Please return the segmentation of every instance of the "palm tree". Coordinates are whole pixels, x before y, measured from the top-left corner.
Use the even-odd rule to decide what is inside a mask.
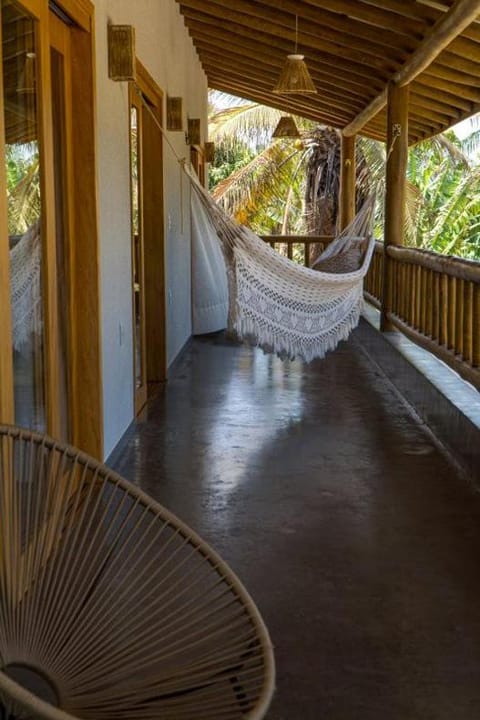
[[[220,167],[214,168],[214,175],[221,175],[225,164],[225,154],[235,154],[238,164],[234,171],[213,187],[213,195],[225,210],[241,222],[249,225],[260,234],[331,234],[336,224],[339,171],[339,138],[336,131],[301,118],[295,118],[302,135],[300,142],[287,139],[272,141],[270,136],[283,113],[273,109],[251,103],[228,107],[212,114],[210,124],[210,138],[215,141],[219,153]]]
[[[267,142],[281,114],[277,111],[250,103],[235,104],[212,115],[212,136],[218,147],[236,152],[243,148],[244,156],[238,167],[213,189],[214,195],[227,211],[260,234],[287,233],[334,234],[336,226],[338,204],[340,149],[339,135],[335,130],[295,118],[302,131],[302,142],[281,141]],[[452,131],[410,148],[408,169],[405,235],[407,244],[480,259],[480,168],[469,159],[480,143],[480,131],[477,123],[467,138],[461,142]],[[374,188],[377,193],[376,235],[382,238],[386,155],[384,144],[361,138],[357,144],[357,198],[359,206],[365,194]]]

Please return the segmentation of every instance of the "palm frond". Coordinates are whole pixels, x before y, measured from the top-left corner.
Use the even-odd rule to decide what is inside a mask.
[[[258,206],[267,204],[274,198],[284,198],[285,194],[284,189],[290,175],[288,168],[290,161],[300,152],[289,144],[277,142],[269,146],[255,157],[246,165],[242,167],[216,186],[213,192],[213,196],[222,206],[227,213],[234,216],[243,223],[258,210]]]

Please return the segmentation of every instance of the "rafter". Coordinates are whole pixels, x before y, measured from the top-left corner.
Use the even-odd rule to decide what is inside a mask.
[[[457,36],[478,17],[480,10],[480,0],[457,0],[451,8],[437,22],[428,36],[421,44],[401,70],[394,75],[392,80],[400,87],[408,84],[427,68],[449,44]],[[368,122],[387,102],[387,87],[383,92],[368,105],[344,130],[345,135],[353,135],[359,132]]]

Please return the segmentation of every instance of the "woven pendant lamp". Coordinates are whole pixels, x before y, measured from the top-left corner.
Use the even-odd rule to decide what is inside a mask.
[[[312,80],[303,55],[297,53],[298,39],[298,16],[296,16],[295,37],[295,53],[288,55],[276,86],[273,89],[273,93],[280,94],[316,94],[317,92]]]
[[[300,138],[300,134],[297,127],[293,117],[289,116],[282,116],[279,121],[273,133],[272,134],[272,138],[289,138],[296,139]]]

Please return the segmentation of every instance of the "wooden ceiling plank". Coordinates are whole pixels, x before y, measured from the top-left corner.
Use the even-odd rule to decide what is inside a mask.
[[[480,10],[480,0],[457,0],[448,11],[442,16],[411,58],[395,76],[395,81],[401,86],[409,83],[422,72],[429,67],[445,48],[467,27],[477,18]]]
[[[258,62],[251,58],[244,55],[226,50],[213,50],[211,46],[206,47],[201,43],[197,43],[197,49],[203,65],[208,64],[211,66],[217,63],[223,68],[236,67],[240,67],[244,68],[250,72],[252,78],[265,76],[266,66],[259,70]],[[363,96],[359,93],[356,95],[343,89],[339,89],[335,82],[325,83],[315,75],[312,75],[313,79],[317,78],[317,86],[321,87],[321,95],[325,97],[337,98],[341,101],[348,102],[352,109],[356,107],[361,108],[363,104]],[[278,72],[275,65],[274,70],[273,81],[278,77]],[[272,88],[274,83],[272,80]]]
[[[453,92],[446,92],[439,88],[435,88],[426,83],[420,83],[419,80],[422,76],[421,76],[411,84],[411,92],[415,92],[422,95],[425,98],[440,102],[445,105],[451,107],[456,107],[465,112],[469,112],[471,107],[471,102],[461,97]]]
[[[380,6],[384,9],[401,16],[403,18],[408,18],[414,21],[420,21],[430,26],[434,25],[444,12],[431,6],[423,5],[413,0],[381,0],[381,2],[371,2],[371,0],[361,0],[362,4],[364,2],[369,5]]]
[[[294,52],[295,44],[295,28],[289,29],[255,17],[248,17],[230,9],[212,4],[207,0],[182,0],[180,8],[183,15],[206,23],[210,21],[218,29],[230,29],[238,34],[247,34],[251,36],[252,30],[276,41],[281,38],[289,44],[288,52]],[[340,56],[346,58],[370,72],[374,69],[380,73],[388,74],[397,70],[399,64],[387,58],[382,59],[344,46],[341,50],[338,45],[318,37],[298,32],[298,51],[308,57],[313,50],[322,52],[336,59]]]
[[[400,71],[396,73],[392,79],[400,85],[408,84],[427,68],[431,65],[434,60],[462,30],[477,18],[480,6],[479,0],[457,0],[449,11],[442,15],[429,34]],[[387,100],[386,95],[386,89],[375,100],[370,103],[343,132],[348,135],[357,133],[370,117],[378,112],[379,108],[384,106]]]
[[[427,86],[430,88],[438,89],[447,94],[452,95],[452,104],[453,104],[455,96],[467,101],[478,102],[480,95],[480,91],[478,88],[461,85],[443,79],[423,72],[414,82],[423,88],[423,87]]]
[[[475,76],[459,71],[439,61],[432,63],[422,74],[429,77],[430,75],[441,78],[451,83],[455,83],[469,87],[478,85],[478,74]]]
[[[436,121],[443,125],[455,124],[460,114],[459,112],[452,113],[440,112],[430,107],[426,107],[423,103],[410,99],[410,108],[411,116],[416,117],[425,118],[426,120],[431,119],[432,121]]]
[[[392,18],[392,13],[376,5],[367,5],[357,0],[305,0],[308,4],[343,15],[361,22],[365,22],[379,28],[390,30],[395,27],[396,32],[405,34],[418,40],[421,40],[429,25],[420,19],[417,20],[400,16]]]
[[[257,50],[255,54],[247,54],[240,44],[234,44],[230,42],[218,41],[212,44],[211,40],[205,40],[197,34],[196,39],[197,51],[201,50],[212,53],[225,55],[233,58],[238,57],[245,59],[252,63],[260,70],[262,65],[274,68],[277,75],[280,73],[279,63],[275,61],[276,56],[272,53],[267,53]],[[366,91],[364,86],[359,82],[355,82],[327,71],[323,67],[320,71],[316,65],[311,65],[310,70],[312,77],[316,82],[317,88],[321,92],[325,86],[327,89],[334,88],[339,95],[344,94],[354,100],[360,100],[364,105]],[[283,58],[282,54],[278,54],[279,58]]]
[[[330,110],[334,111],[340,115],[346,120],[354,115],[354,109],[343,103],[341,104],[333,100],[324,99],[314,98],[315,99],[292,100],[299,108],[313,106],[326,110]],[[212,76],[219,77],[231,78],[242,82],[242,85],[252,85],[250,78],[247,79],[241,69],[235,70],[230,67],[225,71],[217,65],[207,66],[206,70],[208,82]],[[268,97],[275,97],[271,92],[271,86],[269,82],[262,81],[261,79],[255,79],[255,87],[264,92]]]
[[[381,33],[369,24],[331,12],[320,7],[314,7],[304,2],[299,6],[298,0],[262,0],[262,5],[267,5],[275,10],[280,9],[293,15],[299,14],[302,19],[311,22],[315,21],[325,27],[338,31],[347,38],[353,37],[368,41],[372,41],[385,47],[390,47],[401,53],[409,53],[414,51],[417,43],[409,36],[397,33],[393,30],[384,28]],[[255,7],[258,3],[252,3]]]
[[[342,27],[334,29],[322,23],[319,19],[319,14],[317,10],[307,5],[302,5],[299,12],[299,3],[291,0],[288,5],[275,2],[274,7],[269,7],[268,3],[249,0],[237,0],[229,3],[224,0],[180,0],[181,5],[222,17],[229,15],[233,21],[239,22],[238,13],[261,22],[261,27],[268,31],[269,23],[273,23],[271,33],[277,27],[276,34],[280,34],[285,27],[292,35],[295,27],[295,15],[299,15],[299,42],[305,41],[304,46],[310,45],[309,35],[326,42],[329,46],[333,43],[339,47],[351,48],[353,50],[382,59],[382,65],[386,57],[396,64],[401,64],[405,59],[409,51],[401,50],[395,45],[386,45],[378,42],[380,33],[371,33],[367,43],[363,37],[348,33],[344,22]],[[286,13],[283,9],[286,5],[289,9]],[[231,14],[231,10],[235,11],[235,16]]]
[[[480,31],[477,42],[465,36],[465,31],[462,35],[453,40],[448,47],[448,51],[457,56],[470,59],[478,62],[480,57]]]
[[[450,50],[442,52],[438,59],[438,62],[450,68],[454,68],[457,70],[469,75],[474,78],[478,78],[480,63],[480,51],[479,53],[477,61],[466,57],[461,57],[458,55],[451,52]]]
[[[244,54],[249,53],[252,58],[258,57],[263,58],[268,57],[271,61],[275,60],[279,73],[285,61],[285,54],[280,47],[275,47],[250,38],[237,36],[233,34],[212,35],[209,27],[192,21],[187,26],[195,43],[200,41],[218,47],[220,46],[224,48],[235,47]],[[371,79],[367,88],[365,84],[365,75],[358,75],[350,65],[328,62],[323,62],[317,55],[307,61],[311,73],[317,73],[321,76],[327,74],[330,79],[336,82],[337,87],[344,87],[352,90],[357,89],[365,100],[365,94],[371,93],[373,95],[381,89],[381,80]]]
[[[185,23],[194,42],[196,29],[201,29],[205,32],[207,28],[214,27],[216,34],[220,37],[231,33],[237,37],[239,41],[247,43],[261,44],[266,48],[283,49],[286,55],[290,52],[291,48],[275,38],[263,33],[256,33],[253,41],[252,36],[252,31],[245,27],[237,25],[233,26],[226,23],[219,28],[217,23],[213,17],[204,15],[197,15],[193,17],[189,14],[185,14]],[[337,72],[339,77],[349,74],[361,78],[367,88],[370,83],[378,87],[379,83],[386,82],[389,76],[387,72],[372,74],[372,70],[351,62],[341,57],[335,57],[325,54],[315,53],[314,61]],[[308,64],[314,60],[308,57]]]
[[[415,102],[415,104],[421,107],[432,110],[451,117],[454,117],[461,114],[462,110],[450,104],[439,101],[437,99],[433,99],[418,91],[417,87],[415,91],[413,84],[410,90],[410,102]]]
[[[347,113],[337,109],[330,104],[309,102],[306,100],[298,101],[292,98],[280,97],[271,94],[266,86],[253,86],[240,74],[228,76],[216,71],[212,70],[209,77],[209,85],[214,88],[214,83],[222,82],[224,84],[229,84],[248,92],[253,93],[261,94],[267,105],[291,112],[301,117],[318,117],[319,113],[327,114],[331,117],[335,118],[339,121],[348,117]]]
[[[337,128],[342,121],[342,118],[319,110],[311,107],[305,110],[303,114],[299,113],[294,104],[280,101],[272,100],[262,92],[254,89],[249,86],[243,86],[240,82],[228,81],[223,78],[218,78],[212,77],[211,84],[212,88],[220,91],[229,93],[250,101],[262,104],[267,104],[287,114],[292,114],[301,116],[316,122],[326,124]]]

